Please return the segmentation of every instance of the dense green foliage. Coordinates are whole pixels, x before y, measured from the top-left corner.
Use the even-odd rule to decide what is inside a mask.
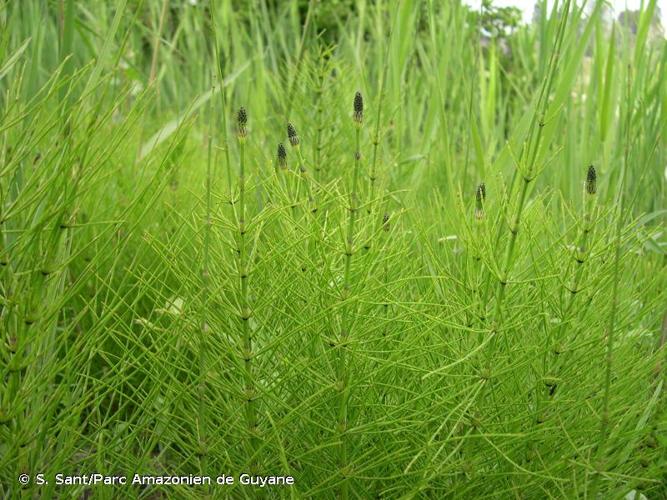
[[[654,29],[655,1],[646,2],[635,30],[607,19],[604,1],[584,10],[567,0],[548,12],[544,5],[533,25],[487,31],[513,12],[472,12],[457,1],[319,1],[3,0],[0,5],[0,492],[8,497],[80,497],[90,486],[56,486],[54,474],[238,475],[242,472],[295,476],[295,486],[258,488],[235,486],[92,487],[95,498],[301,497],[306,498],[619,498],[634,489],[651,499],[667,497],[666,310],[667,43]],[[24,472],[34,479],[22,488],[16,479]],[[50,484],[35,485],[36,473],[44,473]]]

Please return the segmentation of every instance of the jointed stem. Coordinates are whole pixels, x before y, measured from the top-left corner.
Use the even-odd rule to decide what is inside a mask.
[[[245,192],[245,138],[239,138],[240,153],[239,206],[238,224],[239,236],[238,270],[241,288],[240,307],[240,316],[242,323],[244,374],[245,383],[244,392],[246,426],[250,437],[249,442],[249,452],[250,456],[254,455],[258,448],[256,409],[255,407],[257,394],[253,374],[253,350],[252,337],[249,322],[251,314],[248,297],[248,252],[246,247]]]
[[[519,162],[525,158],[525,165],[517,165],[517,169],[514,174],[512,185],[518,180],[521,184],[518,200],[514,214],[510,222],[510,238],[506,251],[497,289],[495,306],[493,316],[494,323],[493,328],[495,334],[501,319],[502,307],[507,284],[512,267],[517,237],[520,228],[521,218],[529,185],[538,171],[537,166],[538,154],[541,149],[543,132],[549,104],[549,97],[556,69],[560,56],[560,52],[571,2],[568,0],[563,7],[563,15],[560,23],[555,45],[549,61],[549,68],[539,94],[536,111],[532,118],[527,140],[522,149]],[[495,344],[495,337],[491,343],[491,352]]]
[[[301,152],[301,148],[296,148],[298,158],[299,162],[299,168],[300,180],[303,181],[306,189],[307,200],[306,203],[307,208],[312,212],[317,212],[317,205],[313,196],[310,180],[303,156]],[[312,206],[309,205],[312,203]]]
[[[204,309],[203,321],[199,331],[199,357],[198,362],[199,366],[198,401],[198,432],[200,463],[200,473],[204,475],[206,470],[207,438],[207,428],[208,422],[206,413],[205,394],[206,386],[205,379],[207,371],[206,362],[206,336],[208,325],[209,287],[210,282],[209,269],[209,257],[211,233],[211,197],[212,165],[213,115],[211,111],[209,119],[209,133],[207,149],[206,199],[206,211],[202,274]]]
[[[340,435],[339,455],[341,468],[345,469],[347,465],[348,444],[347,440],[348,420],[348,403],[350,390],[349,385],[349,372],[346,356],[347,343],[350,335],[350,326],[351,320],[348,306],[343,306],[341,329],[338,350],[339,354],[338,359],[337,379],[339,395],[338,428]],[[360,161],[360,125],[356,130],[356,141],[355,160],[352,185],[349,200],[349,210],[348,225],[345,249],[345,262],[343,292],[343,300],[347,300],[350,296],[351,266],[353,251],[355,222],[358,209],[357,202],[358,196],[357,192]],[[347,477],[345,477],[341,486],[341,498],[348,498],[349,488]]]

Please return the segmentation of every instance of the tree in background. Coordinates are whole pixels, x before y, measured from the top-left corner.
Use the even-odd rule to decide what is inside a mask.
[[[626,28],[634,35],[636,35],[640,19],[640,10],[635,10],[627,9],[619,13],[618,20],[620,25]],[[654,15],[650,25],[649,34],[649,39],[652,40],[664,36],[664,30],[661,21],[661,12],[660,7],[656,5]]]
[[[522,19],[521,10],[517,7],[510,6],[504,7],[500,7],[493,5],[493,0],[482,0],[480,11],[471,11],[471,19],[477,22],[482,30],[483,35],[496,39],[509,37],[518,27]]]

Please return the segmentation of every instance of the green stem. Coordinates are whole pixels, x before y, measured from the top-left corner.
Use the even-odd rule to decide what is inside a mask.
[[[377,177],[377,155],[379,143],[381,117],[381,113],[385,92],[385,83],[388,64],[385,63],[383,69],[380,85],[379,94],[377,114],[373,139],[373,144],[372,142],[373,149],[371,165],[371,169],[369,177],[369,201],[373,203]],[[368,213],[372,212],[370,205],[368,208]]]
[[[337,377],[339,396],[338,429],[340,436],[340,444],[339,449],[340,465],[344,475],[343,481],[341,485],[341,498],[348,498],[349,489],[347,465],[348,445],[347,435],[348,425],[348,402],[350,393],[349,382],[349,373],[346,356],[347,343],[350,336],[349,330],[351,321],[349,307],[344,304],[342,316],[342,326],[340,335]],[[349,212],[347,234],[345,249],[345,261],[343,295],[343,301],[347,300],[350,296],[351,276],[351,265],[354,248],[354,232],[357,210],[357,191],[360,162],[360,126],[357,126],[355,144],[355,160],[352,185],[349,198]]]
[[[585,212],[582,224],[582,229],[578,239],[577,247],[575,250],[575,268],[565,310],[563,316],[559,332],[562,330],[574,303],[576,295],[578,294],[584,265],[588,258],[589,253],[588,248],[590,233],[592,232],[595,219],[595,208],[596,196],[587,196],[585,203]]]
[[[249,437],[249,455],[253,457],[258,448],[256,408],[256,389],[253,374],[253,350],[252,337],[249,322],[251,315],[248,296],[248,258],[246,245],[245,194],[245,138],[239,138],[240,170],[239,193],[239,214],[238,219],[239,241],[239,247],[238,270],[241,288],[240,317],[242,324],[244,371],[245,387],[244,396],[246,425]]]
[[[510,224],[510,240],[506,250],[505,258],[497,288],[496,303],[493,318],[497,320],[500,314],[509,274],[512,266],[512,262],[521,220],[522,213],[530,180],[524,177],[519,197],[519,199],[515,214]]]
[[[521,186],[517,206],[509,228],[511,233],[497,287],[496,300],[493,316],[493,331],[497,333],[506,287],[512,267],[515,248],[529,184],[537,173],[537,160],[541,145],[545,121],[549,107],[549,97],[559,59],[571,2],[567,0],[563,8],[563,12],[553,52],[551,54],[548,72],[542,85],[536,106],[536,111],[532,117],[527,140],[519,157],[527,159],[525,169],[520,172],[521,165],[517,165],[514,175],[514,180],[520,175]],[[491,342],[491,353],[495,344],[495,336]]]
[[[322,61],[323,56],[320,52],[320,71],[318,77],[318,86],[316,90],[316,99],[317,103],[316,118],[316,138],[313,146],[314,152],[313,156],[314,160],[314,176],[316,180],[321,182],[320,172],[321,167],[322,132],[324,129],[323,111],[324,112],[323,104],[324,82],[326,70]]]
[[[61,0],[62,24],[62,43],[60,55],[61,62],[69,57],[63,68],[63,75],[65,79],[69,77],[73,74],[73,64],[72,57],[73,39],[75,28],[75,4],[74,0]],[[67,94],[67,87],[63,86],[60,90],[61,101],[65,101]]]
[[[217,72],[222,111],[221,115],[222,119],[222,146],[224,151],[227,176],[227,183],[230,206],[233,202],[231,164],[227,134],[227,110],[225,88],[225,81],[222,70],[220,52],[219,54],[218,35],[216,21],[216,1],[210,0],[209,4],[210,8],[211,23],[214,40],[214,52],[216,60],[216,68]]]
[[[554,335],[548,333],[546,337],[546,342],[544,347],[542,375],[546,376],[550,375],[549,362],[549,352],[556,353],[553,343],[560,344],[564,330],[570,318],[570,313],[575,302],[575,299],[578,294],[584,266],[588,258],[589,253],[588,246],[588,241],[592,232],[595,219],[596,196],[584,193],[584,214],[580,233],[574,255],[574,264],[575,268],[572,274],[572,280],[568,291],[565,308],[561,317],[561,321]],[[559,367],[556,361],[552,368],[553,372],[553,376],[557,377],[565,371],[567,359],[563,359]],[[541,397],[541,392],[536,391],[537,399],[539,405]],[[550,396],[554,395],[555,387],[554,385],[552,390],[550,386]],[[575,330],[573,340],[576,339],[577,332]]]
[[[312,212],[317,212],[317,205],[313,196],[310,180],[306,166],[300,148],[297,148],[297,154],[299,162],[299,166],[300,180],[302,180],[305,186],[307,197],[308,197],[306,205],[308,209]]]
[[[613,363],[613,348],[616,323],[620,266],[622,254],[621,249],[621,237],[625,204],[624,188],[629,159],[630,133],[632,118],[632,105],[627,110],[625,129],[626,135],[625,140],[624,155],[616,199],[617,208],[615,233],[614,237],[615,243],[612,286],[611,307],[607,332],[605,362],[605,377],[602,409],[600,423],[598,454],[604,456],[606,443],[609,437],[609,413],[611,382]],[[600,470],[604,464],[601,459],[598,464],[598,473],[595,477],[593,485],[593,494],[597,495],[600,477]],[[630,102],[631,92],[631,83],[630,76],[628,76],[627,89],[627,98]]]
[[[212,104],[209,108],[209,133],[207,149],[206,196],[206,212],[202,274],[202,290],[204,302],[203,323],[199,329],[199,354],[198,358],[199,370],[198,397],[198,445],[200,460],[200,473],[204,475],[206,470],[207,440],[207,420],[205,399],[206,385],[205,379],[207,371],[206,364],[206,331],[208,327],[209,289],[210,282],[209,269],[209,254],[211,234],[211,191],[212,169],[213,115]]]

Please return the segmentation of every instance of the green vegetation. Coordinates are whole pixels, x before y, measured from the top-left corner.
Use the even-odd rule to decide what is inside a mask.
[[[646,1],[634,24],[609,21],[604,2],[590,2],[586,9],[569,0],[548,11],[544,3],[531,26],[518,25],[515,11],[487,7],[477,14],[455,0],[341,1],[0,0],[0,494],[9,498],[200,498],[621,498],[633,489],[651,499],[667,497],[667,298],[667,208],[667,44],[655,27],[656,0]],[[55,474],[112,474],[237,476],[234,486],[57,486]],[[243,487],[240,473],[294,476],[294,486]]]

